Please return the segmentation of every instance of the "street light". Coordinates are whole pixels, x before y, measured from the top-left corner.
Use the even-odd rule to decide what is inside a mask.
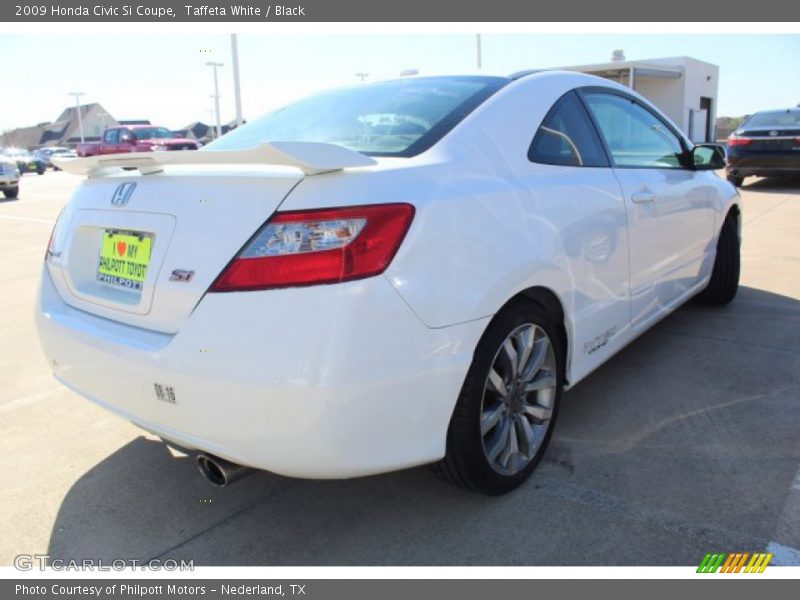
[[[218,67],[222,67],[225,63],[209,61],[205,65],[213,67],[214,77],[214,93],[212,96],[215,101],[216,124],[217,137],[221,137],[222,133],[221,124],[219,100],[218,77],[217,71]]]
[[[367,77],[369,77],[369,73],[359,72],[354,74],[356,75],[355,76],[360,79],[361,82],[364,82]]]
[[[207,132],[207,134],[212,140],[217,138],[216,137],[215,132],[215,127],[211,126]],[[207,112],[210,117],[211,115],[212,121],[215,117],[215,108],[211,108],[206,111]]]
[[[80,138],[82,145],[84,142],[84,134],[80,106],[80,97],[86,94],[79,92],[71,92],[67,94],[73,96],[74,96],[76,101],[76,110],[78,121],[79,126]]]

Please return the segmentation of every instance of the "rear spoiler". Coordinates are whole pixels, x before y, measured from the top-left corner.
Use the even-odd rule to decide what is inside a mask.
[[[314,142],[270,142],[245,150],[193,150],[146,152],[95,156],[83,158],[54,158],[53,163],[68,173],[93,177],[102,176],[120,168],[137,169],[144,175],[162,171],[165,165],[265,165],[297,167],[306,175],[313,175],[350,168],[369,166],[376,164],[375,160],[361,153],[333,144]]]

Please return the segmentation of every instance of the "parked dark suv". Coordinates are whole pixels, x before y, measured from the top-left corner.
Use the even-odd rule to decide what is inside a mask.
[[[800,176],[800,108],[789,109],[758,112],[749,117],[727,140],[727,154],[726,173],[728,181],[737,186],[741,186],[746,176]]]

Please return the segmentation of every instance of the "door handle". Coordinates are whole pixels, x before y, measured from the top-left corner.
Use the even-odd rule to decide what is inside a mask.
[[[632,202],[636,204],[643,204],[652,202],[656,200],[656,195],[654,192],[647,190],[642,190],[632,194],[631,197]]]

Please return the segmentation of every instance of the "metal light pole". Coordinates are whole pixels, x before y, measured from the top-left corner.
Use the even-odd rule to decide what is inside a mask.
[[[481,34],[476,34],[476,40],[477,62],[477,67],[479,70],[482,69],[482,51],[481,38]]]
[[[216,139],[215,131],[215,127],[214,126],[210,126],[207,132],[207,134],[210,138],[212,140]],[[213,121],[215,117],[215,111],[212,107],[206,111]]]
[[[369,77],[369,73],[359,72],[354,74],[356,75],[355,76],[360,79],[361,82],[364,82],[367,77]]]
[[[81,143],[85,143],[84,137],[84,133],[83,129],[81,112],[80,107],[80,97],[86,94],[77,92],[70,92],[68,95],[74,96],[76,101],[76,111],[78,120],[80,136]]]
[[[213,67],[214,77],[214,93],[212,96],[215,101],[216,124],[217,138],[222,136],[221,124],[219,98],[220,98],[218,86],[218,75],[217,71],[218,67],[222,67],[225,63],[209,61],[205,65]]]
[[[239,69],[238,50],[237,34],[231,34],[231,47],[233,71],[236,118],[237,127],[243,125],[241,102]]]

